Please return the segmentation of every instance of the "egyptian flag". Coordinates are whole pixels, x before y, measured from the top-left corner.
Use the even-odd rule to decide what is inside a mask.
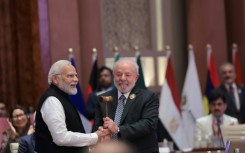
[[[181,113],[181,109],[179,96],[177,88],[171,61],[171,54],[169,50],[167,53],[168,62],[166,72],[165,81],[162,88],[160,95],[160,96],[159,117],[166,130],[167,130],[172,139],[180,150],[183,150],[189,148],[187,139],[186,134],[184,130],[184,126]]]

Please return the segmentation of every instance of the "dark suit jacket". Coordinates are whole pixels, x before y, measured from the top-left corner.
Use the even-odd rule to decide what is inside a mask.
[[[238,119],[240,123],[245,123],[245,91],[243,87],[237,85],[238,92],[240,103],[240,111],[237,110],[236,105],[236,104],[232,102],[234,101],[232,101],[228,91],[227,91],[225,86],[222,84],[218,87],[218,91],[219,89],[225,96],[227,104],[227,108],[225,112],[225,114],[229,115]]]
[[[88,104],[87,102],[85,117],[86,115],[87,119],[92,120],[94,120],[95,113],[96,107],[97,98],[98,96],[96,95],[100,94],[98,95],[102,94],[102,93],[110,90],[114,88],[112,87],[109,88],[105,90],[100,89],[100,88],[91,93],[88,98]]]
[[[92,92],[89,96],[88,101],[88,103],[86,107],[86,114],[85,114],[87,118],[87,119],[92,120],[94,119],[95,112],[96,106],[97,97],[96,92]]]
[[[158,123],[159,105],[159,101],[158,96],[154,93],[147,90],[137,89],[133,89],[129,95],[122,115],[121,120],[119,127],[120,131],[118,135],[119,139],[123,140],[131,144],[141,153],[155,153],[159,152],[156,129]],[[117,89],[113,89],[113,90],[105,93],[100,96],[113,96],[113,101],[108,104],[109,117],[114,120],[116,110],[118,101],[118,93]],[[103,119],[106,115],[105,110],[105,103],[97,102],[94,126],[93,131],[97,130],[99,126],[103,125]],[[136,95],[134,96],[131,95]]]
[[[26,135],[21,137],[19,141],[19,144],[18,153],[34,153],[35,143],[35,141],[34,134],[30,134],[32,135]]]

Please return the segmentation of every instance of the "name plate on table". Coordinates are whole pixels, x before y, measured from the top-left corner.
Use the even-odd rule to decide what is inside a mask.
[[[159,152],[162,153],[170,153],[170,151],[169,147],[159,147]]]

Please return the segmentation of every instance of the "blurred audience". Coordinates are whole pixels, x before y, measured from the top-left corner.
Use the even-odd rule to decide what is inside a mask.
[[[207,146],[204,146],[201,147],[223,147],[223,143],[220,126],[223,125],[231,125],[238,124],[238,120],[235,118],[225,114],[224,113],[227,108],[227,105],[225,97],[219,90],[216,89],[212,91],[211,92],[208,98],[209,102],[209,107],[211,114],[207,116],[202,117],[198,119],[197,120],[195,130],[195,142],[198,143],[204,142],[206,141]],[[195,147],[199,147],[200,144],[196,144]]]
[[[13,108],[10,112],[9,120],[8,121],[10,128],[6,130],[2,133],[2,141],[0,151],[0,153],[10,153],[10,146],[9,148],[10,143],[14,142],[18,142],[20,137],[28,134],[32,134],[34,132],[34,128],[33,127],[30,123],[30,121],[26,113],[26,109],[23,107],[19,105],[17,105],[13,107]]]
[[[92,92],[89,96],[88,103],[86,107],[86,116],[89,120],[93,120],[94,118],[96,107],[97,96],[103,93],[112,89],[113,88],[112,84],[113,82],[113,77],[112,70],[109,68],[105,66],[102,66],[99,70],[98,87],[96,91]]]
[[[245,123],[245,91],[244,87],[241,86],[236,84],[234,81],[236,77],[235,71],[234,70],[234,66],[230,63],[225,63],[221,65],[220,70],[220,74],[222,81],[221,85],[217,88],[225,95],[227,102],[227,106],[228,106],[225,112],[226,114],[234,117],[238,119],[240,123]]]
[[[7,112],[7,108],[6,103],[2,100],[0,98],[0,117],[7,117],[8,116]]]

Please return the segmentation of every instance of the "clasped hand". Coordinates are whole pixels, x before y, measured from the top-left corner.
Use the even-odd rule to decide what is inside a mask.
[[[103,118],[104,123],[103,126],[104,127],[99,127],[99,128],[96,133],[97,133],[97,134],[99,138],[99,142],[105,141],[109,141],[111,140],[111,136],[112,134],[116,134],[118,131],[118,127],[114,121],[108,117],[107,117]]]

